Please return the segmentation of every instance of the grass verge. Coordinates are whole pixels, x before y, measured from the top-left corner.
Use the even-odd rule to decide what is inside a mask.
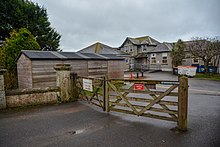
[[[195,77],[196,78],[200,79],[213,80],[220,81],[220,74],[211,74],[213,73],[209,74],[201,73],[197,73]]]

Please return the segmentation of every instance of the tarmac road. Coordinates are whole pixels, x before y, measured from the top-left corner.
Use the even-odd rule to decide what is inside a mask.
[[[83,102],[68,103],[59,105],[45,106],[40,106],[29,108],[5,110],[0,110],[0,147],[16,146],[73,146],[88,147],[103,146],[107,147],[113,146],[119,147],[126,146],[131,147],[135,146],[139,147],[143,146],[156,147],[216,147],[220,146],[220,96],[215,94],[215,92],[219,92],[220,82],[189,79],[190,88],[200,90],[212,91],[212,93],[208,93],[204,91],[189,91],[188,130],[187,132],[181,133],[170,130],[176,126],[176,123],[167,121],[134,116],[112,112],[108,113],[103,112],[95,106],[88,105]]]

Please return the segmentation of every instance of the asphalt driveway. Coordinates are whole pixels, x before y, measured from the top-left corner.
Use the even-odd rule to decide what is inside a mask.
[[[68,103],[64,104],[47,106],[40,106],[29,108],[5,110],[0,111],[0,147],[17,146],[81,146],[85,147],[90,146],[114,146],[118,147],[127,146],[145,146],[184,147],[214,147],[220,146],[220,97],[218,93],[219,92],[220,82],[189,79],[190,88],[195,90],[189,90],[188,132],[182,133],[172,131],[172,128],[176,127],[176,123],[172,122],[153,119],[122,114],[112,112],[108,113],[103,112],[94,106],[89,105],[83,102]],[[166,74],[157,73],[160,78],[164,78]],[[168,77],[173,76],[168,74]]]

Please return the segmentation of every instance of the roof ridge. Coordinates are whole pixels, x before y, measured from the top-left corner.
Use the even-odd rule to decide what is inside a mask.
[[[55,51],[48,51],[59,58],[64,59],[68,58]]]
[[[75,52],[75,54],[81,57],[86,59],[90,59],[91,58],[87,56],[82,54],[83,53]]]
[[[164,42],[163,45],[164,43],[166,47],[170,50],[172,49],[168,46],[168,44]]]
[[[148,36],[148,37],[150,44],[153,44],[151,40],[151,37]]]
[[[109,58],[103,55],[95,53],[92,53],[100,57],[107,59],[109,59]]]

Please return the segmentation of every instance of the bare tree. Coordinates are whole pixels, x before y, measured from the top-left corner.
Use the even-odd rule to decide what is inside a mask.
[[[196,37],[192,39],[192,40],[187,46],[188,49],[194,57],[195,58],[199,58],[203,60],[204,62],[205,70],[206,74],[208,71],[208,67],[209,63],[215,56],[219,56],[220,54],[220,41],[219,37],[210,38],[208,37]]]

